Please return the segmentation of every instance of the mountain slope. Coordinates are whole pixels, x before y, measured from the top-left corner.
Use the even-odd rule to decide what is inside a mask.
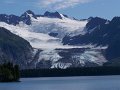
[[[16,35],[11,33],[11,32],[4,28],[0,27],[0,63],[8,62],[8,61],[12,62],[16,64],[19,64],[21,68],[26,68],[28,66],[27,63],[28,61],[29,63],[32,53],[32,48],[29,43],[30,42],[28,42],[22,38]]]
[[[78,34],[80,35],[72,36],[72,37],[67,35],[64,37],[62,42],[65,44],[73,45],[88,44],[94,44],[92,45],[96,44],[100,44],[98,45],[102,44],[104,45],[108,42],[106,40],[105,42],[101,40],[104,40],[104,35],[106,34],[106,30],[103,29],[105,29],[107,25],[107,24],[105,23],[109,21],[101,18],[95,17],[96,18],[91,18],[89,21],[86,25],[87,33],[83,34],[85,35]]]
[[[107,50],[106,48],[106,53],[105,55],[108,60],[110,60],[120,57],[120,52],[119,54],[120,49],[119,45],[120,47],[120,17],[114,17],[112,20],[106,23],[105,22],[104,20],[104,24],[99,25],[95,28],[94,29],[93,31],[89,33],[89,32],[82,36],[80,35],[72,37],[68,36],[67,36],[63,39],[63,43],[66,44],[74,45],[79,44],[77,45],[84,44],[91,44],[99,46],[108,46]]]
[[[61,14],[57,12],[46,12],[42,15],[37,15],[33,12],[29,10],[28,10],[19,17],[17,15],[18,19],[14,19],[15,21],[13,22],[8,19],[10,19],[10,15],[6,15],[9,17],[5,17],[4,20],[0,20],[0,26],[5,28],[9,30],[11,32],[23,38],[29,42],[34,49],[34,50],[30,56],[30,60],[25,61],[27,64],[29,68],[60,68],[79,67],[101,66],[102,65],[107,61],[104,53],[106,48],[99,46],[97,47],[88,42],[91,42],[92,38],[96,37],[97,35],[93,37],[99,29],[100,27],[109,23],[109,21],[101,18],[95,17],[97,18],[92,18],[80,20],[73,19],[68,17],[67,15]],[[97,42],[101,43],[97,40],[93,41],[95,42],[92,44],[96,44],[96,42]],[[11,22],[10,23],[6,22],[6,20]],[[100,36],[98,35],[97,39]]]

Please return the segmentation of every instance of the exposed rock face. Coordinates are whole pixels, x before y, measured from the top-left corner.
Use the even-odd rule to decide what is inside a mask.
[[[45,17],[56,18],[62,19],[61,15],[57,12],[53,12],[53,13],[46,11],[44,14]]]
[[[5,22],[5,23],[14,25],[19,24],[20,20],[19,16],[12,15],[0,14],[0,20],[1,22]]]
[[[25,24],[30,25],[31,25],[31,18],[37,19],[37,16],[30,10],[27,11],[20,16],[20,21],[23,21]]]

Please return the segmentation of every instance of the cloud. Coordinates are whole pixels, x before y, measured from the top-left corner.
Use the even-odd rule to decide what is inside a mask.
[[[81,4],[87,3],[92,1],[94,0],[40,0],[38,4],[40,7],[52,9],[57,10],[71,7]]]
[[[51,10],[56,10],[63,9],[76,6],[77,5],[87,3],[92,1],[94,0],[2,0],[4,3],[9,4],[20,4],[28,6],[28,5],[31,6],[35,6],[36,8],[36,6],[40,8],[43,8]]]
[[[16,2],[13,0],[5,0],[4,3],[9,4],[14,4]]]

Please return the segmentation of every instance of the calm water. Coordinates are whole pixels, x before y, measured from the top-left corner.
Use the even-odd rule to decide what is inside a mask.
[[[120,76],[101,76],[99,77],[61,77],[57,78],[59,77],[51,78],[23,78],[20,80],[23,82],[15,83],[0,83],[0,90],[120,90]]]

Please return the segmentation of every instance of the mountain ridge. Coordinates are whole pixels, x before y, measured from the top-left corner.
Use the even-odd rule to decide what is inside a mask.
[[[117,47],[116,44],[118,40],[119,42],[119,20],[120,22],[119,17],[114,17],[113,20],[109,21],[109,20],[98,17],[91,17],[87,19],[76,20],[76,19],[69,18],[67,15],[61,14],[58,12],[46,12],[42,15],[37,15],[33,12],[30,10],[28,10],[20,16],[10,15],[0,14],[0,27],[4,27],[5,28],[11,32],[23,38],[29,42],[33,49],[31,56],[32,56],[28,64],[29,69],[30,68],[60,68],[65,69],[71,67],[88,67],[101,66],[112,58],[115,58],[120,56],[118,53],[119,53],[119,43]],[[113,42],[112,38],[114,38]],[[115,50],[114,52],[114,48],[115,46]]]
[[[16,25],[17,23],[18,25],[20,21],[22,21],[28,25],[32,24],[31,23],[30,18],[32,17],[36,19],[38,18],[36,17],[42,17],[55,18],[63,19],[63,17],[69,18],[67,17],[69,16],[62,14],[60,14],[60,13],[56,11],[57,12],[51,12],[47,11],[42,15],[35,14],[33,11],[29,10],[26,11],[22,14],[19,16],[11,14],[10,15],[4,14],[0,14],[0,21],[7,22],[5,23]]]

